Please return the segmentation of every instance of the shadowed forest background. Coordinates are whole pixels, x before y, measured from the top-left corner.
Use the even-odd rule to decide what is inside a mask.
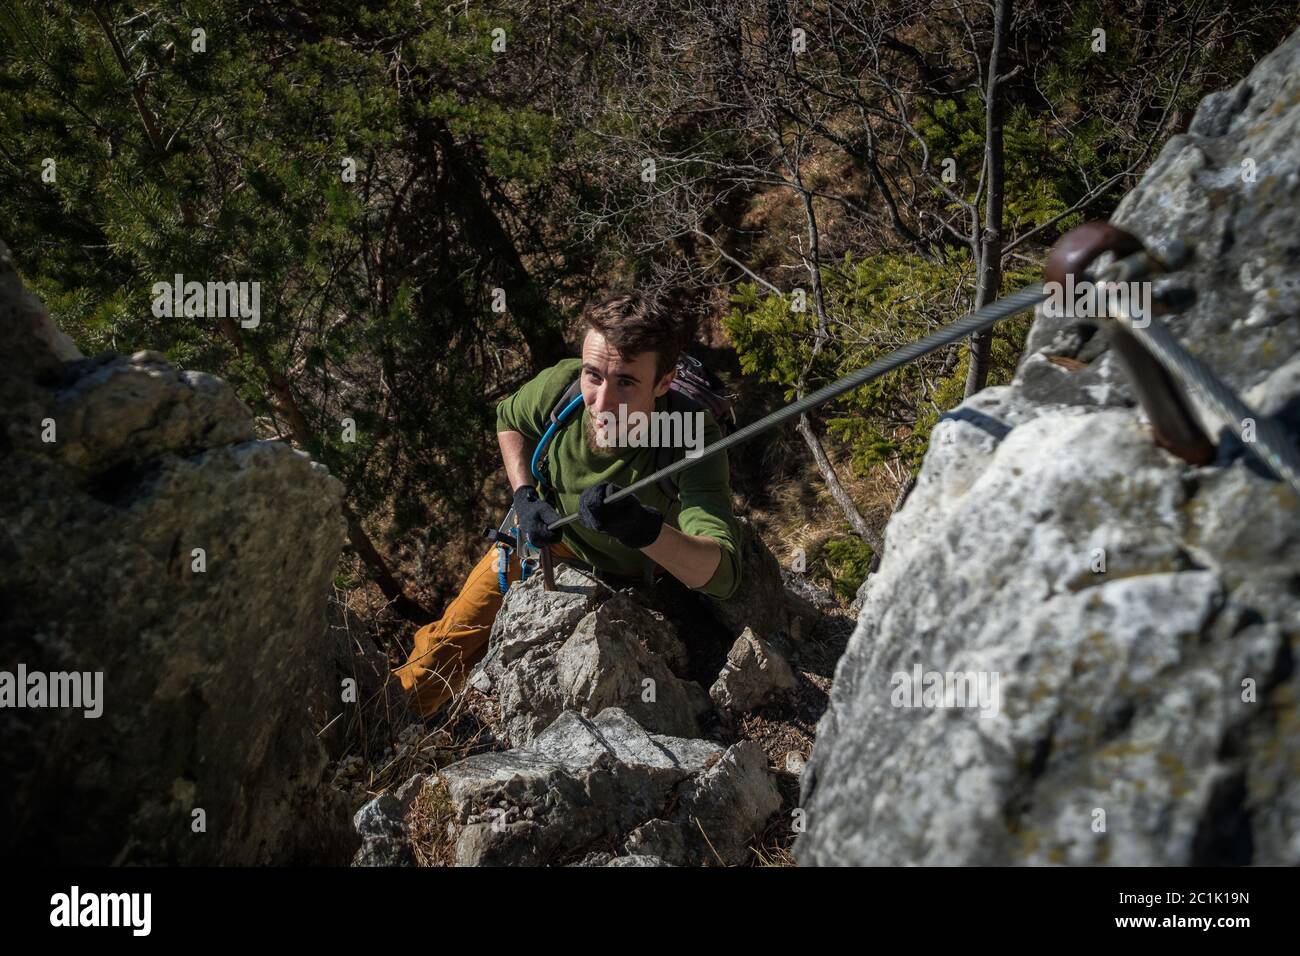
[[[1044,249],[1081,220],[1106,217],[1204,95],[1237,80],[1294,26],[1294,12],[1270,2],[964,2],[558,2],[434,3],[10,2],[0,9],[0,229],[32,288],[83,352],[159,350],[174,364],[226,378],[257,416],[262,438],[282,437],[324,463],[345,485],[351,547],[335,584],[399,660],[412,628],[433,618],[486,545],[479,535],[509,504],[492,427],[494,403],[574,348],[571,329],[584,302],[612,288],[658,289],[698,328],[696,350],[737,392],[742,425],[1038,276]],[[737,512],[754,518],[783,564],[802,546],[810,572],[850,599],[869,566],[888,515],[920,463],[932,424],[967,393],[1010,379],[1030,320],[1022,316],[984,341],[935,353],[732,457]],[[188,279],[261,282],[261,324],[153,317],[151,285],[180,273]]]

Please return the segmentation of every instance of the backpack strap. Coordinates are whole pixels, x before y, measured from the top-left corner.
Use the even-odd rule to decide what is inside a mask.
[[[581,393],[581,379],[577,378],[571,383],[553,407],[549,415],[553,429],[547,429],[550,435],[547,444],[568,420],[561,420],[561,414]],[[689,414],[704,411],[704,406],[689,395],[671,388],[666,394],[667,410]],[[655,471],[660,470],[685,457],[685,448],[661,446],[656,449]],[[657,485],[671,504],[681,501],[679,491],[673,477],[663,477],[658,480]],[[539,470],[544,469],[546,458],[545,445],[538,454]]]
[[[581,377],[573,381],[566,389],[552,409],[549,415],[549,421],[555,424],[560,424],[559,415],[568,405],[575,398],[581,393]]]
[[[530,472],[537,481],[544,496],[550,490],[545,487],[545,471],[549,444],[572,416],[573,407],[581,394],[581,378],[571,383],[551,410],[549,417],[550,423],[544,431],[530,461]],[[563,414],[566,410],[570,413],[567,417]]]

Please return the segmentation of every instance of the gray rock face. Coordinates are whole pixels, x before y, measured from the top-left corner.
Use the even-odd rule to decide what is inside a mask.
[[[750,628],[746,628],[728,653],[727,663],[708,693],[718,709],[734,714],[740,714],[765,704],[782,692],[795,688],[796,681],[792,668],[783,653],[770,643],[756,636]]]
[[[416,773],[395,791],[382,794],[367,803],[354,815],[353,825],[363,841],[353,860],[353,866],[413,866],[415,861],[406,817],[428,779],[424,776]]]
[[[982,391],[937,425],[917,486],[889,525],[880,570],[867,580],[858,627],[840,664],[802,786],[808,829],[795,846],[801,864],[1300,864],[1300,740],[1293,721],[1300,678],[1292,664],[1300,634],[1300,501],[1230,442],[1210,466],[1193,468],[1157,447],[1105,340],[1069,320],[1038,318],[1014,383]],[[1295,234],[1300,192],[1300,32],[1233,89],[1206,99],[1187,135],[1175,136],[1113,218],[1148,242],[1180,238],[1196,244],[1197,264],[1169,281],[1195,290],[1196,304],[1168,321],[1175,334],[1261,411],[1300,434],[1300,262]],[[973,675],[971,681],[932,680],[928,673]],[[1247,158],[1257,164],[1256,182],[1242,181]]]
[[[514,749],[474,756],[442,768],[435,777],[451,804],[451,856],[458,865],[670,866],[749,862],[749,846],[782,802],[763,750],[751,741],[728,747],[703,738],[703,722],[712,715],[712,705],[702,685],[684,677],[690,663],[687,644],[664,614],[642,603],[657,596],[632,588],[616,592],[579,571],[561,566],[556,571],[556,591],[545,592],[540,574],[511,588],[495,621],[484,663],[470,678],[475,687],[496,698],[499,718]],[[377,839],[379,860],[391,846]]]
[[[681,865],[686,861],[688,854],[686,838],[682,830],[667,820],[652,820],[638,827],[629,833],[624,843],[624,849],[633,856],[645,855],[665,861],[670,865]]]
[[[155,353],[82,359],[21,286],[8,251],[0,245],[0,542],[1,668],[103,673],[103,714],[95,719],[69,709],[0,710],[4,817],[11,822],[0,839],[4,856],[86,864],[347,862],[354,846],[345,802],[321,782],[327,756],[315,734],[340,706],[331,650],[324,648],[326,592],[345,536],[339,483],[320,465],[280,443],[254,441],[250,415],[227,385],[209,374],[176,371]],[[196,571],[195,549],[203,549],[204,571]]]
[[[696,776],[682,789],[680,807],[674,816],[686,827],[686,836],[695,841],[697,836],[688,829],[693,824],[709,853],[717,862],[732,865],[747,861],[746,845],[780,806],[780,798],[767,766],[766,756],[759,744],[751,740],[744,740],[727,749],[718,761]]]
[[[624,856],[615,856],[606,852],[594,852],[589,854],[580,861],[571,865],[582,867],[664,867],[672,865],[657,857],[648,855],[636,854]]]
[[[511,588],[494,622],[488,650],[482,663],[483,670],[495,680],[531,649],[564,641],[579,621],[605,596],[606,587],[594,579],[568,566],[560,565],[555,570],[555,591],[545,591],[540,574]]]
[[[761,748],[748,740],[726,749],[705,741],[650,734],[624,711],[609,707],[592,720],[568,710],[524,748],[472,757],[442,769],[438,775],[454,807],[453,835],[457,865],[544,865],[583,855],[584,848],[625,838],[632,862],[614,862],[610,865],[659,865],[663,863],[746,862],[746,846],[781,803]],[[597,859],[583,858],[583,865],[606,865],[608,854]]]
[[[620,593],[601,601],[603,588],[570,568],[557,571],[555,592],[545,592],[539,575],[512,588],[495,623],[483,669],[497,694],[501,719],[515,745],[527,743],[567,709],[593,716],[608,707],[621,707],[652,732],[688,737],[699,735],[699,719],[711,709],[706,694],[697,684],[678,678],[668,665],[682,663],[686,651],[669,622]]]
[[[620,594],[585,616],[556,654],[556,679],[565,707],[592,716],[608,707],[621,707],[652,732],[687,737],[700,733],[699,720],[711,707],[700,685],[675,677],[662,656],[649,649],[657,644],[680,648],[667,623]],[[637,636],[644,635],[645,645]]]
[[[657,857],[645,855],[630,855],[611,859],[605,866],[610,867],[662,867],[671,865]]]

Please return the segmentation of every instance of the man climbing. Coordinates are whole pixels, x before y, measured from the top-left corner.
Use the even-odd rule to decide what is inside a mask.
[[[546,369],[497,406],[498,439],[520,529],[535,546],[549,545],[556,561],[585,564],[612,577],[634,580],[655,564],[691,588],[721,600],[732,596],[741,582],[740,530],[732,511],[727,456],[721,453],[675,474],[667,490],[662,482],[613,503],[604,500],[618,490],[654,472],[664,461],[658,447],[638,447],[611,433],[613,420],[625,421],[635,413],[667,412],[678,356],[685,343],[681,325],[657,304],[636,293],[611,297],[584,310],[581,358],[566,359]],[[408,663],[396,670],[417,711],[428,716],[459,692],[470,670],[485,655],[491,627],[503,599],[498,580],[496,547],[489,548],[440,619],[417,630]],[[580,382],[583,409],[568,426],[558,431],[545,452],[543,496],[530,470],[530,460],[558,402],[576,380]],[[719,424],[702,409],[705,447],[720,439]],[[580,520],[553,532],[547,526],[576,510]],[[510,561],[508,581],[519,579],[518,560]]]

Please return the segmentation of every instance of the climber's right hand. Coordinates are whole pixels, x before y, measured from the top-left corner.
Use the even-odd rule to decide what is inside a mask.
[[[523,484],[514,493],[514,509],[518,525],[525,538],[535,546],[543,546],[553,544],[561,540],[562,530],[550,530],[548,525],[561,519],[561,515],[540,496],[533,485]]]

